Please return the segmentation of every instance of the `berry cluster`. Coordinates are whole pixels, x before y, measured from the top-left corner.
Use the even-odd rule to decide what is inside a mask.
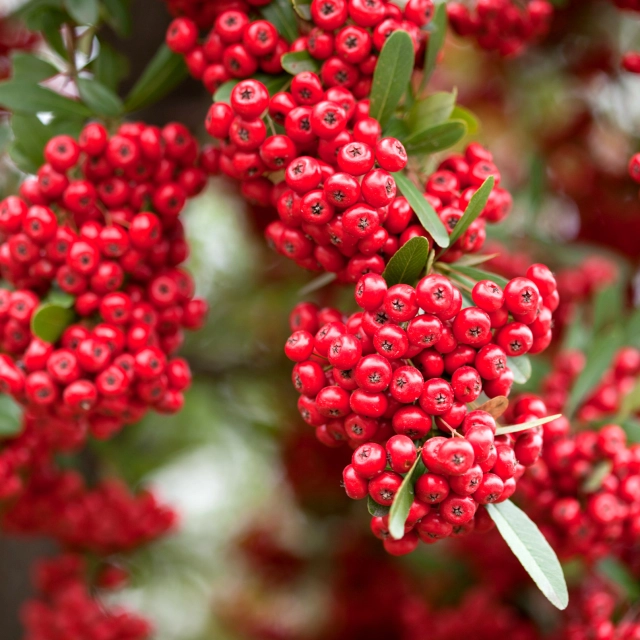
[[[461,2],[448,2],[447,7],[448,18],[453,29],[461,37],[473,37],[482,49],[496,52],[501,56],[514,56],[520,54],[528,44],[540,40],[548,32],[554,9],[552,3],[545,0],[527,0],[523,3],[512,0],[476,0],[472,8]]]
[[[151,637],[152,629],[148,621],[138,616],[119,609],[109,609],[90,592],[91,585],[88,579],[89,569],[82,557],[74,554],[64,554],[52,559],[42,560],[36,565],[35,578],[35,585],[39,593],[38,597],[26,602],[21,611],[22,622],[26,628],[26,640],[145,640]],[[102,580],[100,586],[107,587]]]
[[[400,542],[387,538],[384,517],[374,518],[373,531],[385,540],[385,546],[391,553],[407,553],[417,546],[419,532],[429,542],[453,533],[469,532],[478,505],[506,499],[515,491],[516,474],[535,462],[543,445],[540,433],[532,431],[495,438],[495,422],[489,413],[466,410],[483,392],[490,397],[509,394],[514,379],[506,358],[541,352],[551,341],[551,308],[558,302],[554,278],[545,265],[532,265],[526,278],[511,279],[504,291],[491,281],[478,282],[471,293],[476,306],[464,307],[460,290],[445,276],[432,274],[421,279],[415,288],[401,283],[388,288],[383,277],[369,272],[356,285],[355,300],[363,310],[345,320],[337,310],[319,310],[307,302],[297,306],[290,319],[293,332],[285,347],[285,354],[296,363],[291,378],[300,396],[297,406],[305,422],[316,428],[316,437],[331,447],[346,442],[355,450],[352,463],[343,471],[347,495],[358,500],[368,495],[380,505],[390,506],[403,478],[418,456],[417,442],[432,435],[432,420],[449,437],[429,437],[422,449],[422,459],[429,472],[416,481],[418,499],[410,525],[423,522]],[[546,407],[540,403],[521,403],[514,417],[518,423],[546,416]]]
[[[289,44],[278,32],[277,28],[267,20],[252,20],[246,11],[239,9],[232,9],[218,13],[206,38],[199,44],[199,30],[197,22],[187,17],[176,18],[169,26],[166,37],[167,46],[176,53],[183,55],[190,73],[194,78],[202,82],[207,91],[212,94],[224,83],[235,78],[248,78],[259,70],[269,74],[282,73],[281,56],[289,51]],[[266,3],[254,0],[251,4],[257,5]],[[216,3],[210,3],[213,11],[217,12],[213,7]]]
[[[519,484],[532,516],[539,524],[554,548],[564,557],[580,554],[588,558],[597,558],[616,551],[622,546],[635,543],[640,535],[640,445],[627,446],[625,430],[616,425],[607,425],[598,431],[588,430],[572,435],[562,435],[565,425],[560,425],[559,434],[552,440],[553,422],[545,432],[545,448],[542,458],[532,467]]]
[[[91,552],[101,556],[129,551],[164,535],[175,526],[177,518],[173,511],[159,503],[152,493],[144,491],[134,496],[126,486],[114,480],[104,481],[89,489],[80,475],[70,471],[60,472],[48,467],[34,473],[24,490],[15,501],[10,504],[3,515],[2,524],[5,531],[23,535],[47,536],[57,541],[61,546],[78,551]]]
[[[23,182],[19,196],[10,196],[0,203],[0,273],[16,290],[0,289],[1,348],[9,355],[0,355],[0,382],[2,389],[36,414],[45,414],[56,420],[88,424],[94,437],[107,437],[127,423],[138,421],[150,406],[166,413],[181,409],[184,391],[190,384],[190,370],[185,360],[171,357],[183,342],[183,329],[196,329],[203,323],[207,303],[195,297],[192,277],[179,266],[189,255],[179,215],[187,199],[201,191],[207,179],[208,153],[199,154],[197,142],[181,124],[168,124],[162,129],[137,123],[123,124],[115,135],[109,136],[103,126],[93,122],[85,127],[78,142],[67,136],[54,137],[45,148],[46,163],[38,172],[38,177]],[[43,302],[54,302],[62,292],[72,301],[75,320],[67,325],[55,345],[41,339],[31,331],[31,323]]]

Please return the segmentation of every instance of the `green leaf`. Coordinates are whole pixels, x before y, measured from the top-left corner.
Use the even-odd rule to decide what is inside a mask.
[[[40,166],[40,165],[33,162],[28,153],[18,142],[14,141],[9,148],[9,156],[17,168],[21,171],[28,174],[36,174]]]
[[[479,120],[471,111],[457,104],[453,109],[450,117],[453,120],[459,120],[463,121],[467,124],[468,134],[471,135],[475,135],[479,129]]]
[[[38,308],[33,315],[31,321],[31,329],[33,334],[45,341],[53,344],[58,340],[66,328],[74,321],[75,315],[73,310],[55,304],[45,303]]]
[[[292,0],[293,8],[297,15],[304,20],[311,21],[311,9],[310,11],[311,0]]]
[[[444,225],[432,207],[423,195],[408,177],[401,172],[397,172],[393,174],[398,189],[407,200],[419,219],[421,223],[436,243],[441,247],[447,247],[449,244],[449,235]]]
[[[77,117],[55,117],[47,126],[48,131],[49,129],[50,136],[61,135],[69,135],[75,138],[78,138],[85,123],[85,118],[81,118],[76,116]]]
[[[637,412],[640,408],[640,379],[638,379],[631,390],[622,399],[618,413],[615,420],[618,423],[625,421],[628,417]]]
[[[290,43],[294,41],[298,36],[298,31],[296,19],[291,0],[272,0],[272,2],[261,9],[262,16],[274,25],[278,31],[278,33]]]
[[[123,112],[124,106],[119,97],[111,90],[96,80],[84,78],[78,78],[77,83],[80,95],[83,101],[96,115],[110,117],[116,117]]]
[[[474,194],[464,212],[463,216],[456,224],[450,236],[450,246],[454,244],[467,230],[474,221],[480,216],[486,205],[490,194],[493,188],[495,180],[493,176],[489,176]]]
[[[281,58],[281,63],[284,70],[294,76],[301,72],[308,71],[316,73],[320,71],[320,63],[315,59],[306,51],[299,51],[285,54]]]
[[[424,237],[415,237],[410,240],[397,251],[390,259],[382,275],[386,281],[388,286],[401,283],[413,285],[424,270],[429,254],[429,241]]]
[[[123,36],[130,36],[132,24],[130,6],[129,0],[102,0],[102,14],[105,20],[118,35]]]
[[[440,264],[439,267],[452,273],[459,273],[474,282],[474,283],[483,280],[490,280],[494,282],[504,289],[508,283],[507,279],[501,276],[474,267],[462,266],[456,263],[449,265]]]
[[[384,127],[383,132],[383,137],[394,137],[402,141],[408,136],[409,132],[407,127],[404,121],[397,117],[393,116],[388,122],[386,126]]]
[[[9,437],[18,435],[22,429],[22,418],[23,410],[9,395],[3,394],[0,397],[0,437]]]
[[[52,289],[46,297],[46,302],[65,309],[70,309],[74,306],[76,298],[72,295],[68,293],[58,289]]]
[[[382,517],[388,515],[391,507],[378,504],[371,496],[368,496],[367,501],[367,508],[370,515],[375,516]]]
[[[409,135],[404,142],[407,152],[417,154],[431,154],[451,147],[464,138],[467,133],[467,126],[465,122],[461,120],[449,120],[449,121],[423,129]]]
[[[40,121],[36,115],[19,114],[14,113],[11,118],[11,125],[15,140],[15,143],[21,153],[37,168],[44,163],[43,150],[51,136],[49,129]]]
[[[122,54],[106,42],[100,41],[100,52],[98,56],[92,64],[94,75],[96,80],[106,87],[115,92],[120,81],[128,74],[129,70],[128,59]]]
[[[582,491],[589,493],[594,493],[600,489],[605,478],[610,474],[614,464],[609,460],[605,460],[595,465],[591,474],[586,479],[582,485]]]
[[[444,43],[447,27],[447,13],[444,1],[436,7],[433,19],[430,24],[429,37],[426,49],[423,70],[423,78],[421,84],[421,88],[426,87],[436,65],[438,55]]]
[[[569,598],[565,578],[559,561],[555,553],[534,522],[521,510],[509,500],[501,503],[487,505],[487,510],[496,525],[498,530],[508,545],[541,591],[554,606],[562,611],[567,607]]]
[[[610,556],[597,562],[596,567],[597,572],[621,588],[625,595],[625,600],[631,603],[637,602],[640,598],[640,585],[624,564],[614,557]]]
[[[640,308],[633,311],[625,323],[625,344],[633,346],[640,347]]]
[[[46,41],[56,53],[64,59],[67,59],[67,50],[61,34],[61,25],[67,20],[67,16],[63,11],[47,11],[43,13],[39,21],[42,25],[37,29],[41,31]]]
[[[414,52],[412,40],[407,32],[399,30],[391,34],[387,39],[380,54],[374,71],[371,89],[369,115],[377,120],[383,128],[390,119],[407,88],[412,74],[414,62]]]
[[[75,22],[81,25],[96,25],[99,17],[99,7],[98,0],[64,0],[65,6],[69,14]]]
[[[418,456],[413,465],[406,475],[400,487],[395,496],[389,512],[389,532],[392,538],[397,540],[402,538],[405,533],[405,524],[414,496],[414,483],[416,478],[419,474],[418,470],[421,463],[421,456]]]
[[[491,260],[500,255],[499,253],[494,253],[492,254],[469,254],[463,257],[456,261],[455,265],[464,266],[476,266],[484,263]]]
[[[10,17],[22,20],[28,28],[33,30],[41,28],[38,26],[34,26],[30,23],[34,16],[40,16],[47,11],[53,9],[62,9],[62,0],[29,0],[24,3],[12,13],[11,12]],[[44,8],[46,11],[42,11]]]
[[[622,331],[617,328],[596,337],[586,355],[586,364],[572,387],[566,407],[566,414],[571,417],[593,389],[599,383],[607,369],[611,366],[612,360],[618,348],[622,345],[623,337]]]
[[[128,112],[136,111],[156,102],[169,93],[188,76],[187,69],[182,57],[174,53],[163,43],[145,69],[125,100],[125,107]]]
[[[514,382],[517,384],[525,384],[530,379],[532,371],[531,363],[527,355],[523,355],[518,357],[507,357],[507,363],[514,376]]]
[[[426,98],[415,103],[409,111],[407,117],[407,123],[411,132],[424,129],[446,121],[450,118],[456,101],[457,91],[451,92],[438,92],[430,95]]]
[[[304,297],[326,286],[332,282],[336,279],[336,273],[325,273],[313,279],[308,283],[304,286],[299,289],[298,294],[299,297]]]
[[[20,82],[38,83],[58,74],[58,69],[50,63],[34,55],[20,52],[14,54],[11,59],[12,61],[12,69],[13,79]]]
[[[91,112],[86,106],[79,102],[62,96],[50,90],[33,83],[14,81],[0,82],[0,104],[13,112],[31,114],[42,112],[51,112],[57,115],[66,116],[80,116],[89,117]]]
[[[617,282],[600,290],[596,295],[593,305],[594,305],[593,333],[598,334],[602,328],[618,320],[620,313],[624,306],[624,284],[621,278]]]

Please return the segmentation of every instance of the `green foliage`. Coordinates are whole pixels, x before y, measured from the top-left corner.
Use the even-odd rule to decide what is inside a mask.
[[[405,524],[413,500],[414,492],[414,484],[418,477],[424,473],[425,469],[421,456],[418,456],[413,465],[406,475],[398,491],[395,496],[389,512],[389,532],[392,538],[397,540],[403,538],[405,531]]]
[[[128,59],[118,51],[106,42],[100,41],[100,54],[92,64],[92,69],[96,80],[100,83],[114,92],[116,92],[119,82],[128,75],[129,69]]]
[[[568,604],[568,592],[562,568],[555,553],[533,521],[511,501],[507,500],[498,504],[487,504],[487,510],[501,535],[538,587],[551,603],[559,609],[564,610]]]
[[[447,27],[447,15],[445,3],[443,2],[436,7],[434,16],[429,26],[429,37],[426,49],[424,62],[422,86],[424,88],[427,84],[432,74],[435,67],[438,55],[444,43]]]
[[[468,135],[474,135],[478,132],[480,125],[478,118],[469,110],[457,104],[453,109],[450,117],[453,120],[459,120],[464,121],[467,125],[467,131]]]
[[[0,103],[14,113],[27,114],[35,114],[41,112],[51,112],[59,116],[70,116],[89,117],[92,113],[85,105],[78,101],[69,99],[39,85],[23,81],[11,80],[0,83]]]
[[[163,43],[145,69],[125,100],[125,109],[130,112],[139,110],[159,100],[170,92],[187,77],[187,69],[182,57],[174,53]]]
[[[54,65],[32,54],[19,52],[13,54],[11,59],[12,63],[12,73],[14,80],[27,82],[38,83],[51,77],[59,73]]]
[[[55,343],[60,337],[66,328],[74,321],[75,315],[73,310],[57,304],[45,303],[38,307],[32,317],[31,322],[31,330],[33,334],[42,340],[51,343]]]
[[[422,100],[416,101],[407,114],[406,122],[411,132],[419,131],[446,121],[450,118],[454,108],[457,95],[456,91],[451,92],[438,92],[430,95],[426,98]]]
[[[517,357],[508,357],[507,362],[509,367],[513,373],[514,377],[514,382],[517,384],[525,384],[530,379],[532,372],[531,360],[525,355]]]
[[[122,114],[124,109],[124,105],[118,96],[110,89],[96,80],[84,78],[78,78],[77,84],[80,95],[83,101],[95,114],[107,117],[116,117]]]
[[[413,285],[424,270],[429,256],[429,241],[424,237],[415,237],[410,240],[397,251],[390,259],[382,275],[386,281],[388,286],[401,283]]]
[[[407,200],[419,219],[421,223],[437,244],[443,248],[449,246],[449,234],[435,211],[423,195],[408,177],[401,172],[397,172],[393,174],[398,190]]]
[[[131,21],[130,0],[102,0],[102,15],[107,23],[118,35],[126,37],[130,35],[132,26]]]
[[[311,0],[292,0],[292,3],[294,10],[298,15],[301,18],[308,21],[311,20],[311,9],[310,11]]]
[[[457,223],[450,236],[450,247],[463,235],[474,221],[480,216],[486,205],[490,194],[493,188],[495,181],[494,176],[489,176],[474,194],[464,212],[463,216]]]
[[[320,63],[312,57],[307,51],[298,51],[296,52],[288,53],[282,56],[281,63],[284,70],[293,75],[306,71],[318,72],[320,69]]]
[[[14,138],[11,155],[18,168],[27,173],[35,173],[44,162],[43,149],[51,136],[50,131],[34,114],[12,114],[11,123]]]
[[[408,153],[415,154],[432,154],[450,148],[464,138],[467,133],[467,127],[466,122],[459,120],[450,120],[445,122],[425,128],[410,134],[403,142]]]
[[[261,8],[261,12],[264,18],[270,21],[277,29],[279,34],[283,37],[290,43],[294,41],[298,36],[298,31],[295,12],[291,0],[274,0],[269,4]]]
[[[369,514],[375,517],[382,517],[388,515],[390,511],[390,507],[378,504],[371,496],[367,496],[367,507]]]
[[[390,35],[384,45],[377,62],[373,77],[371,90],[369,115],[378,120],[383,128],[392,116],[407,89],[413,69],[414,53],[412,39],[406,31],[398,30]]]
[[[575,382],[569,396],[566,407],[566,413],[570,418],[599,382],[611,364],[616,351],[623,344],[623,332],[617,327],[612,330],[603,333],[592,340],[591,345],[586,354],[586,365]]]
[[[22,409],[9,395],[3,394],[0,397],[0,437],[9,437],[17,435],[22,431]]]
[[[79,25],[96,25],[98,21],[100,8],[98,0],[64,0],[64,5],[71,18]]]

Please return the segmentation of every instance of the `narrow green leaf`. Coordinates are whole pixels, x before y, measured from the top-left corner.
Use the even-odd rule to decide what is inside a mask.
[[[23,409],[9,396],[3,393],[0,397],[0,437],[4,438],[18,435],[22,429],[22,419]]]
[[[576,380],[570,393],[566,408],[567,416],[572,417],[578,408],[602,378],[603,374],[607,371],[618,348],[622,345],[623,335],[621,330],[617,328],[596,337],[586,355],[586,365]]]
[[[310,8],[311,4],[311,0],[291,0],[294,10],[298,15],[298,16],[304,20],[311,21],[311,12]]]
[[[409,133],[407,126],[404,121],[394,116],[392,116],[383,130],[383,137],[395,137],[401,141],[405,140]]]
[[[40,121],[36,115],[30,114],[20,114],[14,113],[11,118],[11,125],[17,147],[19,148],[19,153],[23,154],[35,165],[36,169],[44,163],[43,150],[51,136],[49,129]]]
[[[32,114],[43,112],[51,112],[57,115],[66,116],[79,116],[90,117],[91,111],[80,102],[64,97],[50,90],[33,83],[13,81],[0,82],[0,104],[4,106],[13,112]]]
[[[539,426],[546,424],[560,418],[562,414],[555,414],[553,415],[519,424],[503,426],[499,426],[496,430],[496,435],[501,435],[520,432]]]
[[[624,283],[621,278],[612,285],[602,288],[596,295],[593,305],[594,312],[593,331],[597,335],[602,328],[618,320],[620,314],[620,310],[623,309],[624,287]]]
[[[572,350],[579,350],[585,352],[589,345],[592,334],[592,330],[591,326],[587,324],[586,319],[587,315],[585,309],[585,305],[577,305],[572,321],[566,329],[566,332],[562,342],[561,351]],[[628,340],[626,343],[629,344]]]
[[[609,460],[605,460],[595,465],[594,469],[586,479],[582,485],[582,490],[587,493],[594,493],[600,489],[605,478],[610,474],[614,464]]]
[[[411,108],[407,115],[407,123],[411,132],[422,130],[446,121],[450,118],[456,101],[457,91],[451,92],[440,92],[434,93],[422,100],[417,101]]]
[[[523,355],[518,357],[507,357],[507,363],[514,376],[514,382],[517,384],[525,384],[530,379],[532,371],[531,362],[527,355]]]
[[[12,63],[12,76],[15,81],[22,82],[38,83],[58,74],[58,69],[50,63],[34,55],[20,52],[13,55],[11,59]]]
[[[376,65],[373,77],[370,98],[369,115],[377,120],[383,128],[391,117],[407,89],[413,69],[414,59],[414,52],[412,40],[407,32],[399,30],[391,34],[384,44]]]
[[[467,126],[465,122],[461,120],[449,120],[449,121],[418,131],[409,135],[404,142],[407,152],[417,154],[432,154],[447,149],[451,147],[464,138],[467,133]]]
[[[625,594],[625,599],[631,603],[640,601],[640,585],[633,575],[629,572],[628,568],[617,559],[611,556],[609,556],[599,561],[596,565],[596,569],[598,573],[604,576],[610,581],[620,587]]]
[[[64,331],[73,321],[75,317],[74,311],[55,304],[47,304],[40,305],[33,315],[31,321],[31,329],[33,334],[45,341],[51,343],[55,343],[60,337]]]
[[[397,540],[402,538],[405,533],[405,524],[414,496],[414,483],[416,478],[414,478],[421,463],[421,456],[418,456],[413,465],[406,475],[400,487],[395,496],[389,512],[389,532],[392,538]]]
[[[306,71],[310,71],[316,73],[320,71],[320,63],[315,59],[306,51],[298,51],[295,52],[284,54],[281,59],[281,63],[284,70],[293,75]]]
[[[367,501],[367,508],[370,515],[375,516],[382,517],[388,515],[391,507],[378,504],[371,496],[368,496]]]
[[[278,33],[290,43],[294,41],[298,36],[298,31],[296,17],[291,0],[272,0],[272,2],[261,9],[262,16],[274,25],[278,31]]]
[[[487,510],[496,525],[498,530],[508,545],[541,591],[554,606],[562,611],[567,607],[569,598],[565,578],[559,561],[555,553],[534,522],[521,510],[509,500],[501,503],[487,505]]]
[[[408,177],[401,172],[393,173],[397,188],[400,192],[407,200],[419,219],[421,223],[436,243],[441,247],[447,247],[449,244],[449,235],[444,225],[432,207],[423,195]]]
[[[463,216],[456,224],[450,236],[450,246],[454,244],[466,231],[475,220],[480,216],[486,205],[490,194],[493,188],[495,181],[494,176],[489,176],[474,194],[464,212]]]
[[[99,7],[98,0],[64,0],[65,6],[69,14],[75,22],[81,25],[97,25],[99,14]]]
[[[34,17],[46,13],[41,9],[49,10],[62,8],[62,0],[28,0],[16,9],[9,17],[16,18],[24,22],[27,27],[32,30],[39,29],[39,25],[34,27],[31,23],[31,21]]]
[[[100,52],[98,56],[92,64],[95,79],[103,85],[116,93],[119,82],[128,75],[129,69],[128,59],[108,43],[100,41]]]
[[[480,126],[478,118],[469,110],[459,105],[454,106],[454,107],[450,117],[454,120],[461,120],[467,123],[468,135],[475,135],[478,131]]]
[[[174,53],[163,43],[149,63],[125,100],[125,107],[128,112],[135,111],[156,102],[169,93],[188,76],[187,69],[182,57]]]
[[[444,43],[447,27],[447,13],[444,1],[436,7],[433,19],[430,24],[429,37],[426,49],[423,70],[423,78],[421,84],[422,88],[426,87],[436,65],[438,55]]]
[[[73,116],[75,117],[55,117],[47,126],[51,137],[57,135],[69,135],[77,139],[86,121],[84,117]]]
[[[77,84],[80,95],[83,101],[96,115],[110,117],[116,117],[123,112],[124,106],[119,97],[111,90],[96,80],[84,78],[78,78]]]
[[[68,58],[67,50],[61,34],[61,25],[68,20],[65,12],[53,10],[43,12],[39,20],[41,24],[39,28],[43,35],[46,41],[53,50],[64,59]]]
[[[630,315],[625,324],[625,344],[640,347],[640,308],[636,308]]]
[[[626,394],[623,398],[615,421],[618,423],[625,421],[628,417],[637,412],[640,408],[640,379],[638,379],[630,392]]]
[[[308,283],[304,286],[299,289],[298,294],[299,297],[304,297],[311,293],[320,289],[326,286],[332,282],[336,279],[336,273],[325,273],[313,279]]]
[[[492,254],[469,254],[459,259],[455,264],[461,266],[476,266],[484,263],[493,259],[499,255],[501,255],[497,253]]]
[[[475,283],[482,280],[490,280],[494,282],[503,289],[508,284],[508,280],[505,278],[496,274],[473,267],[463,266],[456,263],[450,265],[439,264],[440,268],[453,273],[459,273]]]
[[[232,79],[221,84],[216,91],[213,96],[213,102],[224,102],[230,105],[230,97],[232,92],[234,88],[240,81],[239,79]]]
[[[390,259],[382,275],[386,281],[388,286],[401,283],[413,285],[424,270],[429,254],[429,241],[424,237],[415,237],[410,240],[397,251]]]
[[[105,20],[118,35],[126,37],[131,33],[132,22],[131,17],[130,4],[129,0],[102,0],[102,14]]]

